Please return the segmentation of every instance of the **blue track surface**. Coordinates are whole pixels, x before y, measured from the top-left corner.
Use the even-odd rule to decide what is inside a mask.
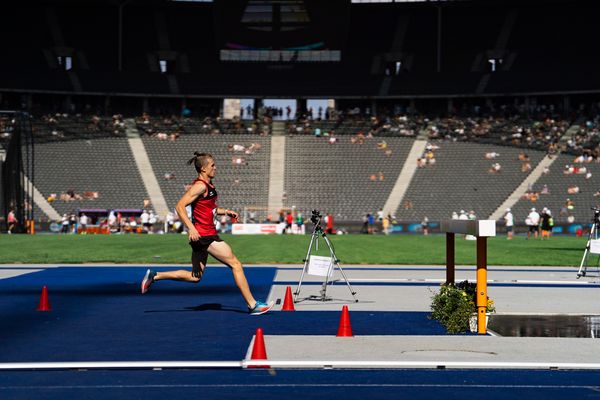
[[[274,312],[258,317],[250,316],[227,268],[209,268],[201,285],[159,281],[146,296],[139,293],[140,280],[145,270],[141,268],[73,268],[50,269],[0,281],[0,362],[73,361],[226,360],[242,360],[256,327],[262,327],[267,335],[336,335],[340,312]],[[590,371],[337,370],[255,370],[222,369],[216,370],[114,371],[5,371],[0,373],[0,399],[63,399],[67,398],[110,399],[218,398],[223,399],[313,399],[342,397],[346,400],[358,399],[403,398],[414,399],[437,398],[459,399],[472,398],[498,399],[515,398],[600,398],[600,372]],[[427,319],[427,313],[387,312],[354,312],[350,314],[355,335],[441,335],[445,332],[438,323]],[[260,299],[266,298],[273,282],[276,268],[253,268],[246,271],[254,295]],[[35,311],[43,284],[48,286],[53,312],[45,313]]]
[[[274,312],[258,317],[250,316],[227,268],[210,268],[200,285],[163,281],[155,283],[147,295],[139,294],[139,282],[145,270],[141,268],[69,268],[50,269],[0,281],[0,312],[4,317],[2,332],[4,347],[0,353],[0,362],[121,360],[130,361],[171,360],[243,360],[255,329],[261,327],[267,335],[336,335],[340,312],[304,312],[288,313]],[[354,335],[423,335],[444,334],[444,329],[435,321],[427,320],[427,313],[413,312],[354,312],[351,317]],[[247,276],[255,296],[260,299],[267,298],[276,270],[272,268],[256,268],[247,270]],[[43,284],[48,286],[52,311],[47,313],[35,311]]]
[[[502,400],[522,398],[551,400],[556,399],[597,399],[600,395],[600,372],[576,371],[422,370],[278,370],[274,371],[256,370],[172,370],[168,371],[58,371],[36,372],[3,372],[0,376],[0,396],[3,400],[22,399],[133,399],[151,400],[200,398],[205,399],[253,399],[268,400],[291,399],[330,399],[341,398],[345,400],[386,399],[470,399]]]

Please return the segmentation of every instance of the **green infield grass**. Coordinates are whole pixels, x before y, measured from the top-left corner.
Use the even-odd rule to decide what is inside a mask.
[[[191,251],[185,235],[4,235],[0,236],[0,263],[129,263],[146,265],[175,263],[180,264],[189,263]],[[420,236],[408,235],[375,236],[371,235],[331,235],[331,239],[342,264],[414,264],[421,265],[434,264],[445,265],[445,235]],[[488,265],[501,265],[578,266],[586,243],[586,238],[559,236],[543,241],[536,239],[527,240],[522,236],[517,236],[510,242],[504,237],[488,238]],[[301,264],[307,252],[310,236],[290,235],[275,236],[247,235],[222,235],[223,240],[229,243],[240,260],[246,264]],[[476,265],[475,241],[467,241],[456,235],[456,263],[460,265]],[[320,238],[318,251],[313,254],[325,255],[327,250],[324,241]],[[216,261],[209,258],[209,264]]]

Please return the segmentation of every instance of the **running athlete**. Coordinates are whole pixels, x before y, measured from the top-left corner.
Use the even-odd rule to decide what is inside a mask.
[[[268,303],[256,301],[251,292],[241,264],[228,244],[223,241],[217,234],[215,223],[219,215],[227,215],[237,220],[239,214],[234,211],[217,206],[217,193],[212,181],[216,173],[216,168],[214,159],[211,154],[195,152],[193,158],[189,160],[187,164],[194,164],[198,176],[192,184],[190,189],[186,192],[176,205],[177,214],[188,230],[189,243],[192,248],[192,271],[182,270],[159,272],[148,269],[141,284],[141,290],[142,294],[146,293],[154,281],[165,280],[171,280],[197,283],[202,279],[209,254],[229,267],[232,271],[235,282],[248,306],[249,314],[258,315],[268,312],[274,305],[272,301]],[[190,204],[192,208],[192,220],[187,216],[186,208]]]

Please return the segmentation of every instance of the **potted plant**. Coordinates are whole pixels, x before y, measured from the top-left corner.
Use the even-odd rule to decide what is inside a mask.
[[[431,307],[432,313],[430,318],[437,320],[446,328],[448,333],[463,333],[471,330],[470,322],[475,315],[475,332],[477,323],[476,290],[476,284],[466,280],[457,284],[442,284],[440,291],[432,296],[432,302]],[[495,312],[494,302],[488,298],[487,309],[487,313]]]

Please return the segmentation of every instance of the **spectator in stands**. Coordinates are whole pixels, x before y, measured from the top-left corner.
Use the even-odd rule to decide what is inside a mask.
[[[7,233],[11,235],[16,228],[18,223],[18,219],[16,217],[14,209],[10,209],[7,218]]]
[[[288,211],[286,217],[286,221],[285,219],[286,225],[284,231],[284,233],[292,233],[292,227],[294,219],[291,211]]]
[[[261,149],[262,145],[259,143],[253,142],[246,148],[245,153],[246,154],[253,154]]]
[[[116,223],[117,219],[114,211],[111,210],[108,217],[108,225],[110,232],[116,232],[118,231],[118,227]]]
[[[257,223],[257,218],[255,210],[250,210],[248,216],[248,222],[251,223]]]
[[[513,236],[514,222],[514,217],[512,213],[510,208],[507,208],[504,217],[503,217],[505,222],[507,234],[507,240],[512,240]]]
[[[232,165],[239,166],[247,166],[248,164],[248,163],[244,158],[240,157],[233,157],[232,160]]]
[[[150,216],[146,209],[145,208],[140,216],[140,221],[143,228],[144,232],[148,232],[150,228],[149,218]]]
[[[458,213],[454,211],[453,210],[451,217],[452,220],[458,220],[459,218]]]
[[[378,177],[379,181],[383,181],[385,180],[385,176],[383,172],[381,171],[378,172]]]
[[[425,216],[421,222],[421,228],[424,236],[429,234],[429,220],[427,216]]]
[[[535,207],[533,207],[528,215],[525,220],[525,222],[528,227],[527,239],[531,238],[530,237],[533,232],[534,238],[538,238],[539,224],[540,218],[540,214],[536,211]]]
[[[67,234],[69,231],[69,218],[67,214],[66,213],[62,215],[61,221],[61,225],[62,225],[61,229],[61,233]]]
[[[383,209],[380,208],[378,212],[377,210],[377,222],[380,222],[380,224],[383,220]]]
[[[569,198],[567,198],[565,202],[565,207],[570,211],[574,210],[574,201],[573,201]]]
[[[382,223],[382,228],[383,232],[385,235],[389,235],[390,231],[389,229],[390,227],[390,219],[389,215],[385,217],[384,216]]]
[[[173,212],[169,211],[166,216],[164,223],[165,224],[164,229],[165,233],[168,233],[173,231],[174,221],[175,223],[175,216]]]
[[[283,209],[279,211],[278,218],[278,223],[285,223],[285,213]]]
[[[551,194],[550,193],[549,189],[547,185],[548,184],[544,184],[542,189],[540,193],[540,194],[545,195]]]
[[[485,154],[485,159],[491,160],[489,159],[494,159],[500,155],[499,153],[495,152],[489,152]]]
[[[497,163],[493,163],[488,171],[490,173],[499,173],[501,170],[501,166],[500,164],[496,162]]]
[[[518,159],[521,161],[529,161],[529,157],[526,152],[521,151],[518,156]]]
[[[363,215],[362,220],[361,233],[366,234],[370,233],[369,232],[368,221],[368,215]]]
[[[543,240],[545,238],[550,239],[553,222],[551,214],[551,211],[545,207],[544,207],[542,211],[542,213],[540,217],[541,239]]]
[[[69,218],[70,232],[72,233],[76,233],[77,219],[77,217],[75,213],[73,212],[70,213]]]
[[[88,217],[85,213],[82,213],[79,219],[79,227],[78,232],[82,234],[86,234],[87,232],[87,227],[89,218]]]
[[[138,224],[135,217],[133,216],[131,217],[130,217],[128,221],[126,219],[126,232],[135,233],[137,233]]]
[[[521,168],[521,172],[527,172],[531,170],[532,168],[530,162],[526,161],[527,162],[523,162]]]
[[[580,192],[579,186],[575,185],[570,185],[567,189],[567,193],[570,194],[576,194]]]
[[[404,209],[407,210],[413,209],[413,204],[411,200],[405,200],[403,206]]]
[[[459,220],[467,220],[469,219],[468,215],[464,210],[460,210],[460,213],[458,217]],[[467,237],[467,235],[463,234],[463,239],[466,239]]]
[[[326,228],[325,232],[329,234],[335,234],[334,223],[334,217],[332,213],[328,213],[325,217]]]
[[[167,180],[174,180],[176,177],[174,172],[168,172],[164,174],[164,179]]]
[[[542,173],[543,175],[547,175],[550,171],[549,167],[547,166],[546,165],[543,169]]]
[[[246,151],[246,147],[242,145],[238,144],[228,144],[227,146],[227,150],[230,152],[244,152]]]
[[[369,234],[373,234],[374,232],[374,230],[375,218],[373,214],[368,213],[367,216],[367,224],[368,228],[367,233]]]

